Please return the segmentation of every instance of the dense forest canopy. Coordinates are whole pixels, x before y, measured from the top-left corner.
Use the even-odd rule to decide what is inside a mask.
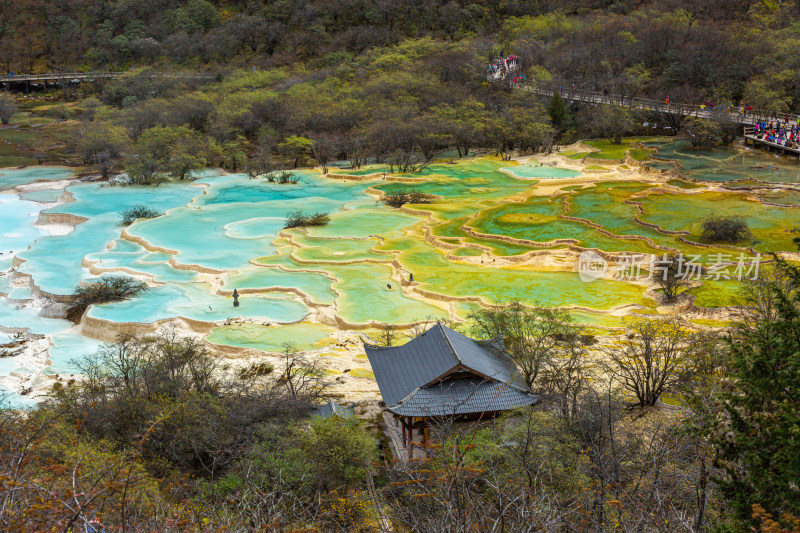
[[[636,124],[658,124],[664,133],[680,131],[682,124],[672,116],[648,117],[617,110],[582,109],[576,103],[556,112],[543,101],[486,82],[485,73],[491,59],[512,52],[521,58],[521,76],[554,88],[578,88],[692,103],[740,103],[783,115],[800,104],[800,27],[797,23],[800,3],[763,0],[692,2],[687,0],[637,1],[433,1],[280,1],[66,0],[57,2],[0,0],[0,69],[11,73],[122,70],[130,73],[109,83],[62,87],[65,99],[82,103],[54,111],[59,119],[79,117],[84,123],[79,135],[65,135],[69,152],[79,156],[68,161],[42,153],[38,161],[98,164],[104,172],[125,169],[137,183],[156,183],[168,176],[184,179],[192,170],[210,165],[262,174],[274,168],[349,159],[356,168],[366,161],[382,161],[404,171],[417,169],[441,149],[454,148],[463,156],[476,147],[488,147],[503,155],[511,150],[549,149],[553,144],[596,135],[615,140],[638,131]],[[150,72],[209,72],[218,81],[150,76]],[[708,138],[725,137],[723,126],[703,128]]]
[[[491,50],[514,49],[539,76],[561,78],[632,93],[671,93],[674,100],[708,97],[739,100],[753,84],[765,83],[784,98],[798,98],[797,68],[800,56],[797,2],[772,0],[719,0],[700,2],[685,0],[637,1],[632,0],[512,1],[332,1],[304,1],[114,0],[3,0],[0,4],[0,68],[14,72],[38,72],[55,70],[120,69],[153,63],[205,68],[222,63],[263,68],[301,64],[311,69],[347,63],[369,50],[423,37],[444,41],[470,43],[469,50],[485,59]]]
[[[262,174],[276,168],[348,159],[356,168],[368,160],[385,162],[403,171],[417,169],[443,148],[456,148],[462,156],[475,147],[488,147],[503,155],[513,150],[545,149],[583,137],[602,136],[618,142],[623,134],[671,132],[681,130],[681,120],[669,115],[648,117],[618,109],[598,109],[537,99],[487,82],[485,75],[490,59],[512,52],[519,56],[526,80],[564,88],[580,88],[691,103],[739,104],[781,114],[794,110],[800,99],[798,2],[757,1],[561,2],[211,2],[204,0],[147,2],[123,1],[4,2],[0,15],[0,69],[17,73],[61,71],[124,70],[129,74],[104,84],[62,87],[65,99],[79,102],[71,109],[57,108],[57,118],[80,118],[83,123],[72,163],[98,164],[104,172],[124,169],[137,183],[156,183],[169,176],[182,179],[195,169],[210,165]],[[728,138],[729,124],[703,126],[704,138]],[[173,71],[210,73],[213,80],[152,76]],[[640,131],[646,121],[652,129]]]

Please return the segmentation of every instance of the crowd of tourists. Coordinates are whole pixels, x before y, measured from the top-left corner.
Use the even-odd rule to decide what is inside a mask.
[[[525,77],[517,74],[520,69],[520,63],[519,56],[515,54],[510,54],[506,56],[503,50],[498,58],[491,61],[489,67],[489,77],[495,79],[505,79],[511,76],[511,81],[515,82],[522,81]]]
[[[761,121],[754,126],[754,133],[756,138],[768,141],[789,148],[796,148],[800,147],[800,125],[796,124],[790,124],[788,115],[782,120],[774,120],[769,122]]]

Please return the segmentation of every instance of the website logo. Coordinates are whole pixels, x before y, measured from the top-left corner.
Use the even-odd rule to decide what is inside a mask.
[[[605,277],[608,270],[608,264],[606,260],[595,252],[589,251],[585,251],[580,254],[578,261],[578,272],[582,281],[589,282]]]

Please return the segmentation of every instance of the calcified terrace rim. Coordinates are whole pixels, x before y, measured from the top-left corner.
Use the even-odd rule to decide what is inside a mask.
[[[299,258],[293,253],[304,246],[295,239],[301,233],[307,241],[344,240],[375,240],[377,246],[383,243],[383,237],[351,237],[309,236],[306,230],[280,231],[273,244],[282,239],[289,244],[291,258],[300,268],[290,268],[258,258],[249,261],[256,266],[272,266],[288,272],[310,272],[322,274],[334,282],[343,281],[324,269],[324,265],[341,265],[375,263],[392,265],[394,278],[407,294],[413,294],[432,303],[472,302],[487,308],[498,306],[479,296],[453,296],[421,288],[405,281],[406,270],[396,258],[398,252],[377,249],[373,246],[366,250],[371,253],[392,256],[385,259],[362,258],[337,261]],[[518,243],[533,247],[548,248],[560,245],[568,245],[568,249],[544,250],[535,250],[516,256],[495,255],[489,247],[474,243],[465,242],[463,237],[450,238],[460,244],[449,243],[432,234],[431,227],[441,222],[423,204],[412,207],[401,207],[400,211],[425,218],[414,226],[423,226],[423,239],[436,248],[447,252],[461,247],[477,249],[488,258],[502,261],[497,266],[513,263],[521,263],[533,257],[543,255],[574,255],[588,249],[596,252],[613,261],[619,258],[624,252],[605,252],[601,250],[577,246],[578,241],[574,239],[558,239],[548,242],[538,242],[506,236],[480,233],[465,224],[461,227],[466,233],[484,239]],[[122,237],[142,245],[147,250],[164,252],[174,256],[168,261],[172,266],[198,272],[219,274],[225,272],[197,265],[179,264],[174,257],[177,251],[153,245],[142,238],[123,232]],[[242,289],[241,294],[254,294],[272,292],[292,292],[309,307],[336,307],[335,303],[331,305],[319,304],[299,288],[268,287]],[[635,235],[617,235],[588,220],[562,214],[558,217],[591,226],[609,237],[622,240],[639,239],[658,249],[675,250],[655,243],[650,237]],[[691,191],[669,186],[662,189],[654,183],[651,189],[632,195],[638,197],[665,192],[691,195],[715,189],[710,183],[707,189]],[[610,314],[643,307],[639,304],[625,304],[606,310],[601,310],[579,305],[564,308],[599,314]],[[349,329],[363,329],[377,327],[377,322],[356,323],[346,320],[336,313],[335,318],[338,326]],[[640,225],[651,227],[666,235],[681,235],[687,232],[673,232],[635,218]],[[523,202],[534,193],[506,199],[507,202]],[[447,253],[446,258],[452,261],[469,262],[467,258]],[[385,193],[369,186],[365,191],[379,198]],[[216,294],[227,296],[233,292],[219,289]],[[124,267],[103,269],[103,271],[125,271]],[[630,199],[625,202],[634,204],[643,212],[641,204]],[[567,200],[564,204],[565,213],[569,213],[570,205]],[[486,209],[480,209],[471,219],[479,217]],[[699,312],[707,313],[703,307],[691,306]],[[338,297],[342,294],[332,286],[331,291]],[[407,327],[411,324],[395,324],[397,328]],[[487,263],[484,267],[491,268],[497,263]],[[701,246],[711,248],[724,248],[705,245],[696,243]],[[749,199],[759,200],[751,195]],[[378,173],[368,176],[383,175]],[[556,178],[567,180],[571,178]]]
[[[484,263],[486,268],[524,262],[540,255],[575,256],[588,248],[577,246],[578,241],[574,239],[557,239],[547,242],[538,242],[501,235],[479,233],[465,223],[461,229],[477,238],[517,243],[539,248],[567,245],[566,249],[539,249],[516,255],[508,256],[494,254],[491,247],[465,241],[465,237],[447,238],[458,243],[443,241],[431,232],[434,226],[442,223],[431,210],[426,210],[424,204],[411,207],[401,207],[399,211],[421,217],[421,221],[410,226],[423,229],[421,238],[435,248],[444,251],[448,260],[469,263],[471,258],[452,255],[451,251],[460,248],[471,248],[481,252],[484,257],[500,262]],[[392,256],[381,260],[368,258],[343,261],[327,261],[302,259],[290,254],[293,261],[302,267],[296,269],[260,262],[257,257],[249,262],[256,266],[272,266],[287,272],[310,272],[322,274],[334,283],[341,280],[324,269],[325,265],[377,263],[392,266],[392,277],[403,289],[404,293],[413,295],[418,299],[441,305],[456,302],[473,302],[485,308],[499,307],[480,296],[454,296],[423,289],[405,280],[408,272],[397,259],[399,252],[375,249],[373,245],[367,250],[371,253]],[[706,188],[689,191],[662,183],[632,196],[626,202],[637,206],[643,214],[643,207],[634,199],[664,192],[690,195],[720,189],[766,205],[773,205],[752,194],[752,190],[741,191],[727,188],[724,183],[703,181],[679,175],[680,179],[705,184]],[[118,325],[145,329],[151,331],[166,323],[180,321],[198,331],[207,331],[221,322],[208,322],[182,317],[159,320],[150,324],[126,323],[88,317],[84,325],[89,337],[91,331]],[[124,228],[121,238],[138,244],[148,251],[165,253],[171,256],[167,262],[174,268],[209,274],[223,274],[227,271],[190,264],[182,264],[176,258],[181,251],[157,246],[138,236],[132,235]],[[674,250],[657,244],[649,237],[637,235],[617,235],[586,219],[569,216],[570,206],[568,199],[559,218],[587,225],[614,239],[640,239],[657,249]],[[268,287],[241,289],[240,294],[251,294],[275,292],[292,293],[311,309],[337,306],[321,304],[298,288]],[[57,213],[41,213],[37,224],[79,224],[88,219],[81,216]],[[581,305],[564,307],[599,315],[613,314],[644,307],[633,302],[602,311]],[[126,267],[101,268],[94,265],[99,262],[85,257],[83,263],[92,273],[123,272],[153,278],[150,274],[134,271]],[[367,329],[381,325],[373,321],[366,323],[351,323],[335,313],[335,321],[338,327],[345,329]],[[382,172],[361,176],[330,173],[324,177],[362,181],[373,181],[384,176]],[[705,317],[739,309],[740,307],[703,308],[691,304],[692,311]],[[272,243],[284,238],[293,252],[303,246],[295,240],[297,233],[282,231]],[[643,226],[648,226],[665,235],[683,235],[687,232],[673,232],[634,217],[633,221]],[[415,183],[432,180],[425,178],[390,177],[382,181]],[[515,194],[505,198],[505,202],[523,202],[536,194],[532,192],[527,194]],[[304,231],[306,240],[319,240],[360,239],[319,236],[310,236]],[[593,249],[608,259],[615,260],[622,252],[605,252]],[[384,192],[368,186],[366,193],[381,198]],[[657,171],[659,181],[667,179],[674,171]],[[790,189],[784,184],[776,184],[763,190]],[[547,178],[551,182],[563,181],[566,185],[574,178]],[[39,291],[31,279],[32,288],[40,294],[58,299],[57,295],[48,295]],[[490,207],[479,209],[470,219],[475,219]],[[219,289],[215,293],[226,297],[233,292]],[[208,184],[196,183],[203,188],[203,194],[208,194]],[[604,159],[604,164],[611,166],[620,163]],[[690,241],[683,241],[693,245],[717,248]],[[410,323],[393,325],[397,328],[410,327]],[[562,195],[570,196],[570,192],[560,192],[549,199]],[[375,246],[382,244],[384,239],[378,235]],[[342,294],[335,288],[330,288],[337,298]],[[777,204],[776,207],[790,208],[798,206]],[[585,183],[583,188],[592,188],[594,183]],[[615,329],[607,326],[596,325],[592,327]],[[451,316],[455,316],[452,307],[448,305]],[[403,232],[411,236],[408,228]]]
[[[470,221],[476,220],[485,212],[496,207],[492,206],[477,211],[460,229],[470,236],[485,240],[517,244],[535,248],[550,249],[565,246],[574,252],[593,251],[608,261],[615,262],[629,252],[609,252],[593,247],[579,246],[580,241],[572,238],[558,238],[547,241],[540,241],[480,232],[470,225]],[[663,193],[689,195],[697,195],[708,192],[724,192],[766,205],[783,208],[796,208],[800,205],[770,203],[753,194],[750,190],[741,191],[727,188],[716,182],[701,181],[706,187],[701,189],[687,190],[664,183],[654,182],[650,183],[629,178],[625,178],[624,182],[636,182],[653,185],[644,191],[633,193],[624,203],[636,206],[641,216],[646,214],[641,203],[635,199]],[[435,211],[425,209],[424,204],[414,204],[414,207],[401,206],[399,210],[411,214],[426,217],[425,240],[441,250],[451,250],[464,247],[482,250],[493,259],[501,258],[507,259],[520,256],[495,256],[488,246],[467,242],[464,237],[447,237],[452,240],[456,240],[459,244],[444,242],[441,236],[434,235],[432,228],[444,222],[435,218]],[[575,217],[568,214],[571,210],[569,199],[574,191],[560,191],[549,196],[548,201],[564,196],[564,212],[558,214],[558,218],[586,225],[611,238],[619,240],[641,240],[654,249],[679,253],[679,249],[657,243],[652,238],[641,235],[619,235],[605,229],[602,225],[581,217]],[[721,249],[747,252],[755,255],[757,251],[753,248],[719,244],[711,245],[690,240],[685,237],[690,232],[667,230],[656,224],[643,221],[637,215],[630,219],[638,225],[651,228],[662,234],[678,236],[679,240],[689,245],[709,249]],[[533,197],[539,196],[534,192],[522,195],[517,194],[505,199],[505,203],[523,203]],[[526,259],[512,261],[519,262],[534,256],[552,253],[557,250],[531,251],[521,255]],[[365,191],[381,200],[384,195],[383,191],[370,187]],[[547,181],[563,180],[568,181],[573,178],[554,178]],[[456,258],[461,261],[465,258],[448,254],[448,258]],[[593,188],[595,184],[587,184],[583,190]],[[788,188],[779,186],[774,188],[783,189]],[[663,170],[658,173],[667,174]]]

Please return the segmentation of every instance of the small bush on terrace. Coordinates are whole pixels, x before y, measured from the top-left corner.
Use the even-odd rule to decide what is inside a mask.
[[[146,284],[132,277],[116,275],[108,275],[100,278],[96,281],[81,284],[77,287],[72,301],[68,304],[66,318],[74,322],[79,322],[87,308],[93,304],[120,301],[130,298],[146,290]]]
[[[736,243],[752,239],[752,234],[745,219],[733,216],[726,217],[720,216],[711,216],[703,220],[701,239],[703,242],[716,243]]]
[[[330,220],[328,213],[321,212],[310,214],[306,214],[301,211],[296,211],[288,214],[284,227],[285,228],[289,228],[315,226],[323,226],[328,224]]]
[[[143,218],[154,218],[160,216],[161,213],[149,207],[142,205],[138,205],[124,210],[120,213],[121,219],[120,224],[126,226],[132,224],[136,219]]]
[[[381,201],[386,205],[391,207],[398,208],[406,204],[419,204],[430,203],[430,199],[424,194],[418,191],[398,190],[386,194]]]
[[[271,183],[287,184],[294,184],[299,182],[301,178],[290,171],[273,171],[275,172],[270,172],[265,175],[266,180]]]

